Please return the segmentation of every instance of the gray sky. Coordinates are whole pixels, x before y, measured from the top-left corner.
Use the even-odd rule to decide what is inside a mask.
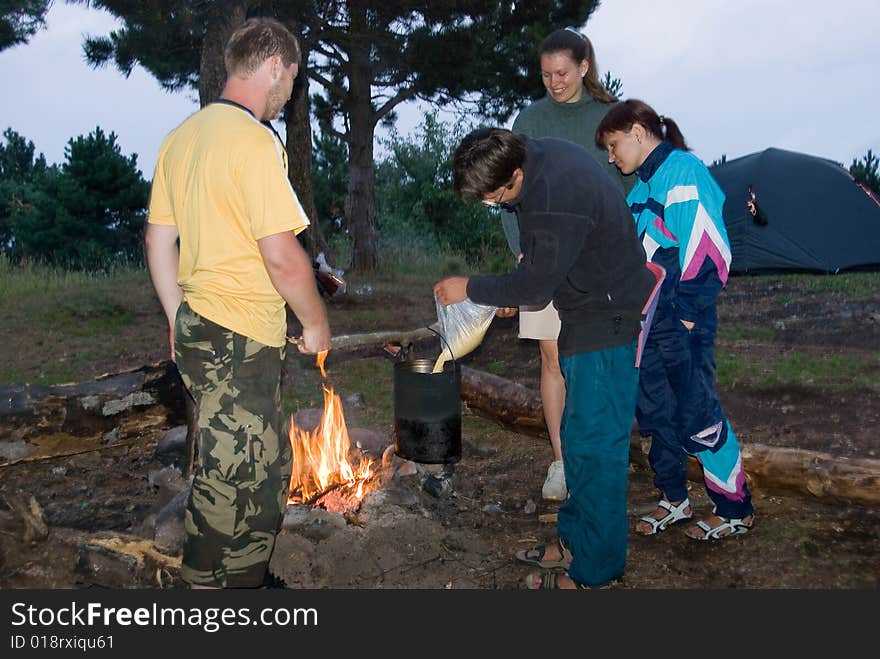
[[[848,166],[854,158],[861,158],[869,148],[880,153],[880,86],[876,74],[880,58],[880,0],[605,0],[585,29],[597,49],[599,69],[622,79],[624,97],[638,97],[677,121],[696,154],[708,163],[726,153],[728,160],[772,146],[830,158]],[[26,45],[0,52],[0,79],[4,91],[0,103],[0,131],[10,126],[31,141],[52,162],[62,162],[67,139],[90,132],[97,126],[116,133],[124,154],[138,153],[138,164],[149,180],[161,139],[198,106],[194,93],[165,94],[148,74],[137,68],[127,80],[113,68],[93,70],[84,63],[81,46],[84,34],[105,35],[115,26],[109,15],[56,1],[48,16],[48,28]],[[402,108],[399,129],[404,134],[421,120],[417,106]]]

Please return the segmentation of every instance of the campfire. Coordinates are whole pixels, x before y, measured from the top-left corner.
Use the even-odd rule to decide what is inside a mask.
[[[319,424],[312,430],[297,427],[292,416],[289,437],[293,452],[293,465],[288,504],[318,505],[335,512],[346,513],[356,512],[365,496],[370,490],[375,474],[373,461],[362,455],[352,461],[350,442],[341,399],[328,384],[324,363],[327,355],[326,351],[319,354],[316,361],[324,380],[323,388],[324,410]]]

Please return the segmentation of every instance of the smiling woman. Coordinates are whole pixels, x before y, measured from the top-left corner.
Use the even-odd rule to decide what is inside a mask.
[[[593,142],[593,130],[616,100],[599,81],[596,57],[592,44],[587,37],[570,28],[553,31],[540,43],[539,54],[542,81],[547,92],[546,96],[524,108],[514,120],[513,131],[535,138],[552,137],[575,143],[587,150],[596,161],[604,165],[619,191],[624,195],[632,186],[632,177],[625,177],[612,165],[607,164],[604,154]],[[560,430],[565,394],[565,384],[558,365],[557,339],[561,326],[559,315],[551,304],[543,308],[521,308],[519,338],[538,340],[541,357],[541,393],[553,456],[542,493],[545,499],[564,500],[567,492],[562,466]],[[521,251],[519,231],[516,214],[508,212],[502,214],[502,221],[509,246],[517,259]],[[520,194],[518,189],[508,199],[514,199]],[[504,199],[503,191],[496,201]]]

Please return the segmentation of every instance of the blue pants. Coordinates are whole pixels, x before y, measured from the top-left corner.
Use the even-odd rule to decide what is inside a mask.
[[[715,356],[714,347],[716,322],[715,307],[704,311],[703,316],[690,331],[671,313],[657,313],[642,355],[637,411],[637,419],[641,433],[652,437],[649,459],[655,473],[654,484],[670,502],[677,502],[687,497],[687,457],[692,454],[701,463],[707,492],[715,505],[716,515],[727,518],[743,518],[753,513],[738,441],[721,407],[715,384]]]
[[[574,555],[568,574],[574,581],[596,587],[623,576],[627,552],[627,486],[630,438],[637,393],[638,371],[635,367],[636,345],[635,341],[624,346],[566,357],[559,356],[566,387],[566,398],[561,427],[563,461],[569,496],[558,512],[558,535]]]

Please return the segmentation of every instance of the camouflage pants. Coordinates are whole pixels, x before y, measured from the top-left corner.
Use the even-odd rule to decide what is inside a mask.
[[[178,312],[175,325],[175,359],[185,385],[195,401],[198,427],[194,481],[187,507],[181,577],[191,584],[220,587],[255,587],[262,584],[286,505],[292,464],[289,440],[281,431],[280,390],[283,349],[270,347],[226,329],[198,315],[184,301]]]

